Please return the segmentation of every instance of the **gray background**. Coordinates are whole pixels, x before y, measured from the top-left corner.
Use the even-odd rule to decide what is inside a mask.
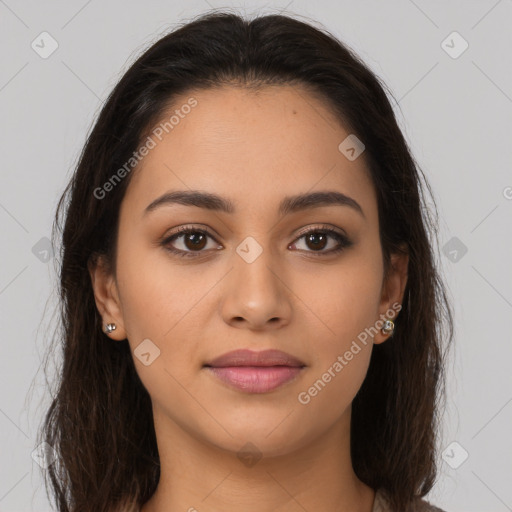
[[[40,368],[52,322],[51,313],[54,307],[55,259],[45,252],[57,200],[68,179],[90,127],[108,93],[136,55],[177,24],[212,7],[230,7],[248,15],[283,11],[314,19],[351,46],[389,86],[399,104],[393,102],[402,127],[416,157],[432,185],[440,214],[440,262],[456,309],[455,349],[448,365],[448,401],[444,424],[439,481],[427,498],[449,512],[502,512],[512,509],[512,397],[510,320],[512,316],[511,228],[512,202],[512,57],[512,0],[458,1],[425,0],[368,1],[301,0],[265,2],[165,1],[124,2],[0,0],[0,52],[1,164],[0,213],[2,257],[0,268],[1,355],[0,360],[0,511],[49,511],[38,466],[31,455],[35,447],[35,434],[45,408],[45,380]],[[30,45],[45,30],[58,42],[58,49],[45,60]],[[459,53],[463,40],[447,36],[456,30],[470,46],[455,59],[444,50]],[[469,457],[461,464],[464,449]]]

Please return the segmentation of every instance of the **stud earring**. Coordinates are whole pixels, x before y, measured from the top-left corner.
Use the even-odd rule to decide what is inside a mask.
[[[112,333],[116,328],[116,324],[114,323],[109,323],[105,325],[104,332],[108,334]]]
[[[389,319],[387,319],[384,323],[383,328],[382,326],[381,332],[385,335],[392,335],[394,331],[395,326],[393,321]]]

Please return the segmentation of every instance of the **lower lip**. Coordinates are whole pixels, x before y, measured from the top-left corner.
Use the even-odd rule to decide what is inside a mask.
[[[296,377],[301,371],[302,367],[276,366],[265,367],[243,366],[236,367],[207,367],[208,370],[221,380],[226,383],[239,390],[250,393],[263,393],[271,391],[277,388]]]

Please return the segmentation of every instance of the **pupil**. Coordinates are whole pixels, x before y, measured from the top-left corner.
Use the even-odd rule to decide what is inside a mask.
[[[319,242],[314,240],[317,238],[323,239],[324,243],[325,241],[325,235],[323,234],[313,233],[309,235],[309,241],[312,241],[314,246],[315,245]],[[320,247],[312,247],[314,248],[318,248],[322,249],[325,245],[325,243],[320,245],[322,246]]]
[[[201,242],[204,242],[205,236],[201,233],[192,233],[194,234],[189,234],[187,237],[187,241],[191,241],[193,245],[194,248],[202,248],[202,246],[200,246]]]

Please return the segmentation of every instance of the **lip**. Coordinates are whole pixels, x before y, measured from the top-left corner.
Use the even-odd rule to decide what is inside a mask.
[[[304,367],[305,365],[301,360],[287,353],[278,350],[272,349],[260,351],[254,351],[246,349],[241,349],[226,353],[216,358],[205,364],[208,367],[228,367],[251,366],[264,367],[275,366]]]
[[[204,368],[227,385],[241,391],[251,393],[265,393],[273,390],[296,378],[306,365],[294,356],[278,350],[267,350],[256,352],[249,350],[237,350],[225,354],[205,364]]]

